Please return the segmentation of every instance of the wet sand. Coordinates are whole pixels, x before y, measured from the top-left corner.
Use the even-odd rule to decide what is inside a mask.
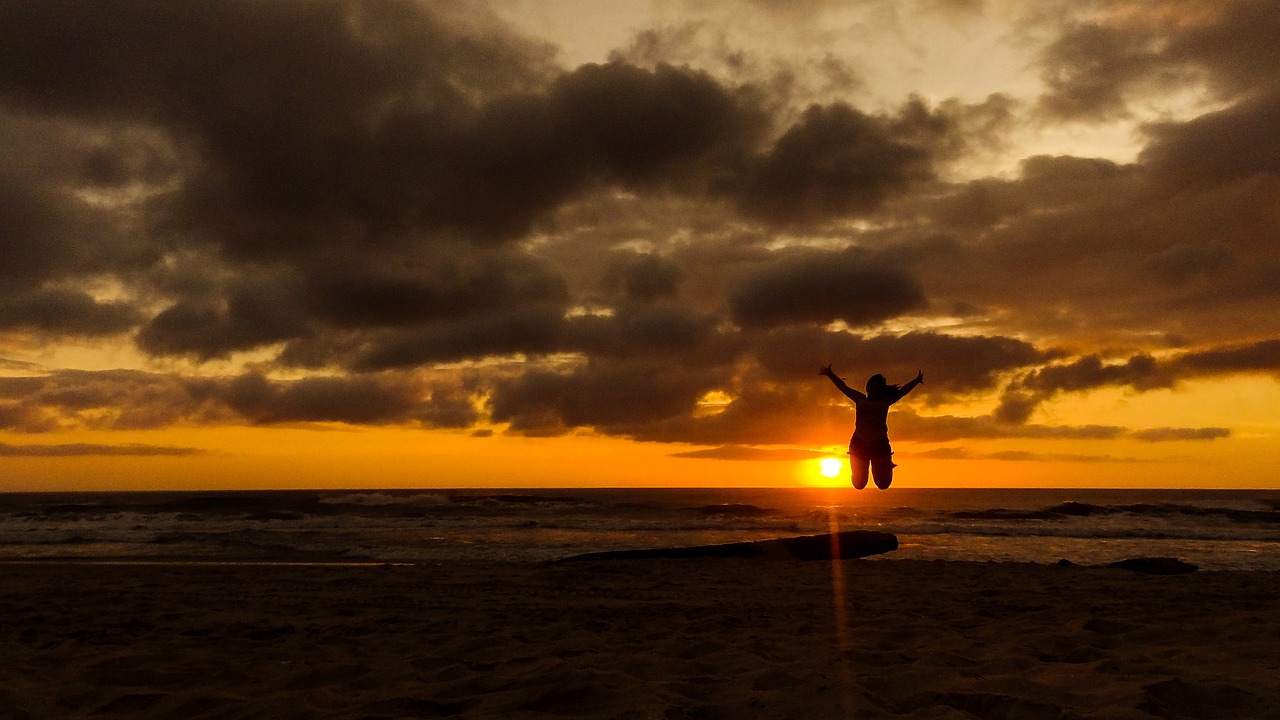
[[[451,564],[419,566],[4,565],[0,584],[0,717],[285,718],[1110,718],[1276,718],[1280,708],[1280,573],[1200,573],[1157,577],[1113,569],[1014,564],[852,560],[841,563],[726,559],[578,560],[545,565]]]

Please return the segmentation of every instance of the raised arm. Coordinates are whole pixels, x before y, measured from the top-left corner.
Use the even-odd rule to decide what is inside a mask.
[[[819,374],[826,377],[846,396],[850,399],[856,402],[866,399],[866,395],[859,391],[848,386],[843,379],[834,374],[830,364],[820,370]]]
[[[902,386],[899,398],[903,397],[909,393],[918,385],[923,384],[924,380],[922,371],[919,371],[916,377],[904,385]]]

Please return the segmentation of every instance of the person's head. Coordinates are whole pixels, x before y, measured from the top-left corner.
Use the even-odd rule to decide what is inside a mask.
[[[881,374],[877,373],[869,378],[866,383],[866,393],[868,397],[875,398],[884,395],[887,389],[887,379]]]
[[[896,396],[900,395],[900,386],[888,384],[886,378],[881,374],[877,373],[867,380],[866,387],[866,394],[868,398],[875,399],[890,396]]]

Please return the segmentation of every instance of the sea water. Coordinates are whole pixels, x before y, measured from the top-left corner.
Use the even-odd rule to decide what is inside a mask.
[[[0,561],[215,562],[431,562],[472,561],[540,562],[605,550],[715,544],[856,529],[890,532],[899,536],[900,549],[881,558],[1098,564],[1139,556],[1177,557],[1208,569],[1280,570],[1280,491],[896,489],[890,491],[804,488],[748,489],[572,489],[525,490],[394,490],[0,494]]]

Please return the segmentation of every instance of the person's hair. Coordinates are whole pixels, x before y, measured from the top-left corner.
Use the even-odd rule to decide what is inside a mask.
[[[890,385],[882,374],[878,373],[870,377],[866,383],[867,396],[871,396],[871,388],[873,384],[883,387],[886,394],[899,391],[900,387],[896,385]]]

